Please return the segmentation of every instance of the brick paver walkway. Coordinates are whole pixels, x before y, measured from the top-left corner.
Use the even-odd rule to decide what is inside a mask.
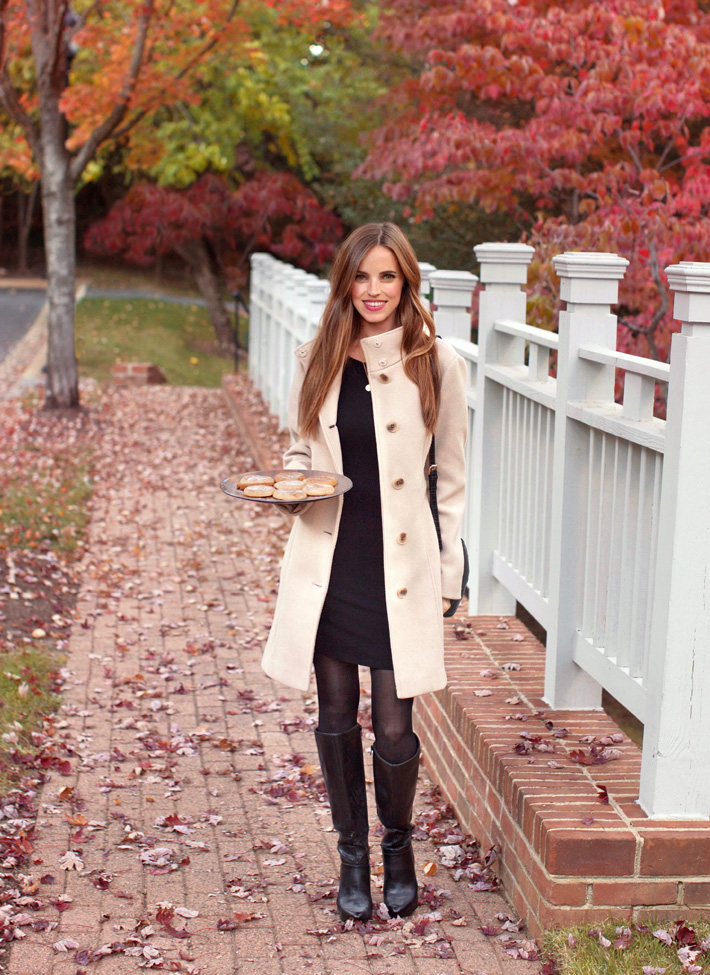
[[[104,398],[99,477],[80,597],[67,660],[68,678],[56,732],[75,752],[71,777],[52,774],[40,797],[39,834],[34,861],[42,899],[53,903],[39,915],[58,925],[11,945],[10,975],[72,975],[83,971],[114,975],[150,968],[206,975],[297,975],[301,973],[344,975],[464,975],[536,972],[539,966],[509,957],[499,939],[485,936],[479,928],[510,912],[499,894],[478,892],[440,866],[428,892],[440,891],[438,912],[424,906],[408,921],[343,932],[335,910],[336,849],[323,794],[312,733],[315,699],[272,683],[260,671],[259,660],[274,601],[279,559],[288,529],[283,518],[270,507],[231,501],[217,489],[222,475],[254,466],[218,391],[164,388],[109,391]],[[421,880],[425,862],[438,860],[435,845],[425,838],[415,844]],[[417,810],[431,810],[431,786],[422,774]],[[373,830],[374,863],[380,854]]]

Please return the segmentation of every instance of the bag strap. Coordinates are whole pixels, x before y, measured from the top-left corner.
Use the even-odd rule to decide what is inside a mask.
[[[440,552],[443,548],[439,517],[437,497],[437,487],[438,473],[435,456],[435,436],[432,437],[428,460],[428,465],[429,501],[438,541]]]

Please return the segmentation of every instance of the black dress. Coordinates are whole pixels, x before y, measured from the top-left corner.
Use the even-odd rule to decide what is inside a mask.
[[[368,381],[363,362],[349,357],[344,368],[338,405],[337,424],[342,453],[344,474],[353,480],[353,488],[344,495],[342,512],[329,583],[316,637],[315,654],[374,668],[393,669],[385,596],[382,524],[378,464],[371,395],[365,388]]]

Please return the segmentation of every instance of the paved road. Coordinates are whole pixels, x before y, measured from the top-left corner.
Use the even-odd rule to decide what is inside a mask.
[[[0,363],[20,339],[24,336],[36,319],[45,301],[45,290],[27,290],[1,289],[0,294]]]

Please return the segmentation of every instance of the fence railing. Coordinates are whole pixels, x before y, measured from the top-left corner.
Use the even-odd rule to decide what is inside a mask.
[[[599,708],[603,687],[644,723],[640,801],[650,816],[702,819],[710,815],[710,782],[705,755],[710,734],[710,707],[702,705],[701,694],[710,684],[710,265],[687,262],[665,269],[683,330],[673,337],[670,365],[617,352],[614,306],[627,262],[613,254],[567,252],[554,259],[565,307],[556,333],[527,325],[524,286],[533,250],[523,244],[484,244],[474,248],[481,268],[477,344],[470,342],[471,307],[477,278],[467,272],[423,269],[423,294],[432,307],[437,329],[469,364],[468,496],[463,530],[471,553],[470,612],[510,614],[519,601],[547,631],[545,698],[555,708]],[[261,253],[252,257],[249,373],[284,425],[295,347],[313,336],[328,293],[327,283]],[[667,421],[653,417],[655,383],[668,383]],[[614,403],[616,369],[625,370],[623,404]],[[551,353],[555,354],[555,376],[550,375]]]

